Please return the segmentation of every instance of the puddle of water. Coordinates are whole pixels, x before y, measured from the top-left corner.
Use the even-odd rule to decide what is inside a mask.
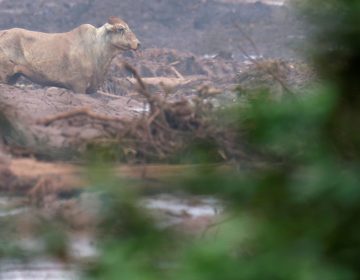
[[[159,228],[164,228],[181,225],[189,221],[205,218],[213,218],[224,211],[223,204],[218,200],[212,197],[203,197],[183,196],[163,194],[142,198],[139,203],[139,206],[148,210],[154,217],[158,224]],[[0,261],[0,280],[43,280],[47,279],[56,280],[77,280],[81,279],[79,269],[75,266],[69,266],[45,256],[42,259],[32,259],[30,262],[24,263],[12,259]],[[85,234],[69,234],[69,255],[76,261],[83,261],[96,259],[98,256],[98,251],[96,247],[95,240]],[[10,217],[14,215],[19,215],[28,212],[28,208],[24,207],[24,200],[16,198],[0,197],[0,217]],[[41,240],[26,238],[17,241],[22,248],[36,251],[40,250],[44,245]],[[96,196],[91,199],[96,199]],[[190,228],[190,231],[194,229]]]
[[[28,208],[23,206],[24,204],[24,200],[23,198],[9,197],[1,197],[0,195],[0,218],[5,217],[16,216],[25,213],[29,210]]]
[[[158,228],[165,228],[185,223],[188,221],[195,220],[201,218],[213,218],[224,211],[223,207],[220,201],[212,197],[180,197],[166,194],[143,198],[140,202],[141,207],[148,209],[152,215],[157,221]]]
[[[203,198],[197,199],[195,204],[191,199],[181,199],[174,196],[163,195],[150,198],[143,199],[142,204],[146,208],[154,210],[161,210],[176,215],[180,215],[185,214],[192,217],[207,216],[214,216],[223,210],[222,208],[217,200],[210,198],[205,197]]]
[[[95,259],[98,255],[98,251],[96,247],[95,242],[91,237],[82,235],[81,236],[75,235],[71,235],[70,238],[69,244],[70,250],[70,255],[74,258],[79,260],[90,259]]]
[[[43,258],[39,258],[28,262],[22,262],[15,260],[4,260],[0,261],[0,280],[49,280],[47,279],[56,280],[77,280],[81,279],[79,269],[74,265],[66,265],[60,261],[54,260],[49,257],[44,256]],[[81,236],[71,235],[69,243],[69,253],[74,260],[82,261],[96,258],[98,256],[98,252],[94,244],[93,239],[87,236]],[[35,250],[40,249],[44,244],[38,240],[27,239],[19,241],[24,249]]]
[[[61,264],[60,262],[47,260],[43,259],[39,259],[26,263],[21,263],[23,262],[9,260],[0,262],[0,280],[49,280],[47,279],[56,280],[76,280],[80,279],[80,273],[73,267]]]
[[[10,210],[0,210],[0,218],[3,217],[16,216],[27,212],[28,210],[28,208],[23,207],[25,208],[21,208]]]

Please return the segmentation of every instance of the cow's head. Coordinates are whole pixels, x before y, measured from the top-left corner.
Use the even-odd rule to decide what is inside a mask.
[[[110,43],[115,47],[122,50],[130,50],[128,49],[136,50],[140,47],[140,43],[136,36],[131,30],[127,24],[121,19],[117,17],[110,17],[105,25],[105,28],[110,39]]]

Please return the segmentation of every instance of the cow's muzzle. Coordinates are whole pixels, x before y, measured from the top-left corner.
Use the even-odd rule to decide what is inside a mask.
[[[138,50],[140,48],[141,44],[138,40],[137,42],[132,43],[130,46],[131,49],[134,50]]]

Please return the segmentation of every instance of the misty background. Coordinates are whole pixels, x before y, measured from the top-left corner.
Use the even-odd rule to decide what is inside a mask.
[[[172,0],[125,0],[119,1],[101,0],[61,0],[57,1],[29,0],[16,1],[8,0],[1,0],[0,5],[0,29],[18,27],[47,32],[63,32],[68,31],[83,23],[89,23],[99,27],[105,23],[108,17],[113,15],[121,17],[127,22],[140,39],[144,48],[168,48],[191,52],[198,55],[225,53],[232,55],[236,59],[242,59],[244,55],[239,46],[247,51],[248,55],[262,55],[266,57],[285,58],[293,58],[299,54],[298,50],[304,38],[304,30],[299,16],[294,13],[289,5],[283,5],[283,1],[279,0],[266,1],[224,0],[184,0],[180,1]],[[257,51],[249,40],[250,38],[256,46]]]

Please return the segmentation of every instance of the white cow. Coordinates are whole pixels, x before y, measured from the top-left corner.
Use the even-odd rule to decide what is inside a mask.
[[[124,21],[116,17],[110,17],[107,23],[99,28],[96,28],[89,24],[84,24],[66,33],[46,33],[36,32],[18,28],[0,31],[0,82],[12,84],[22,75],[34,82],[43,85],[60,87],[72,90],[79,93],[88,93],[95,92],[102,83],[113,58],[122,51],[131,49],[136,50],[140,44],[135,35]]]

